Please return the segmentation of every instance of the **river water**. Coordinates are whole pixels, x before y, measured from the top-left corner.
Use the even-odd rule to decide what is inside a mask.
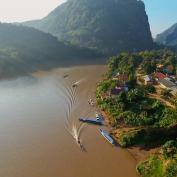
[[[37,72],[33,76],[17,78],[19,79],[0,81],[0,176],[3,177],[137,177],[135,169],[136,163],[134,159],[129,152],[118,147],[113,147],[100,135],[98,126],[88,125],[83,125],[80,134],[81,141],[85,148],[85,152],[81,151],[72,136],[72,126],[79,128],[80,124],[77,119],[81,116],[94,116],[97,109],[88,105],[88,99],[94,98],[94,94],[96,85],[106,70],[105,66],[94,65],[90,66],[74,67],[62,69],[57,69],[50,72]],[[78,88],[73,88],[71,84],[79,80]]]

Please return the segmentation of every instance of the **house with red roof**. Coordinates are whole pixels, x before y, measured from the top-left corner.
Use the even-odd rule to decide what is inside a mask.
[[[164,74],[160,72],[157,72],[156,71],[155,76],[158,80],[161,79],[165,79],[167,76]]]

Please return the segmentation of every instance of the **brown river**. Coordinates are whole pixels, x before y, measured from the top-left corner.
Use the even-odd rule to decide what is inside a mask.
[[[74,67],[58,69],[48,72],[39,72],[30,77],[22,77],[12,80],[1,81],[0,84],[0,177],[137,177],[135,168],[136,162],[129,152],[119,147],[114,147],[107,142],[100,134],[99,130],[99,126],[88,125],[80,126],[78,118],[83,116],[90,117],[95,116],[96,108],[88,105],[88,99],[94,98],[94,94],[96,85],[106,70],[106,67],[102,65],[89,65],[91,66]],[[81,151],[73,137],[73,126],[81,129],[78,133],[86,152]],[[72,84],[78,80],[78,87],[73,89]]]

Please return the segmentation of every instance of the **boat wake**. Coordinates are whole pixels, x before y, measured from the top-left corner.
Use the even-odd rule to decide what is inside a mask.
[[[66,81],[61,80],[60,82],[62,86],[62,88],[60,85],[60,88],[64,94],[63,94],[65,98],[64,99],[66,103],[67,106],[65,108],[66,117],[65,128],[70,135],[71,135],[73,139],[76,143],[81,149],[83,151],[85,151],[85,149],[82,143],[82,141],[81,136],[83,131],[85,127],[85,124],[81,123],[77,123],[79,122],[75,120],[76,115],[75,114],[77,106],[79,100],[78,93],[78,88],[73,86],[65,80]],[[84,79],[82,79],[76,82],[74,83],[77,83],[78,86]]]

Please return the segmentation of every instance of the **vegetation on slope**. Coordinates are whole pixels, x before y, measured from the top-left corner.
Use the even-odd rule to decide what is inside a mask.
[[[51,35],[32,28],[20,26],[9,24],[0,23],[0,77],[2,78],[8,76],[13,76],[17,74],[22,74],[30,72],[40,68],[41,67],[46,67],[50,68],[51,66],[62,65],[66,60],[70,60],[74,58],[88,58],[93,56],[94,52],[84,49],[78,48],[59,42],[57,38]]]
[[[168,141],[162,146],[161,151],[158,155],[154,155],[145,161],[140,163],[137,167],[137,171],[141,176],[146,177],[177,177],[177,141],[171,140],[169,141]]]
[[[106,54],[116,54],[122,51],[136,51],[152,48],[153,44],[149,25],[148,18],[145,11],[145,6],[143,2],[139,0],[84,0],[68,0],[67,2],[58,7],[53,11],[46,17],[41,20],[33,21],[24,23],[24,25],[28,25],[52,34],[56,36],[61,40],[68,41],[73,44],[96,49]]]

